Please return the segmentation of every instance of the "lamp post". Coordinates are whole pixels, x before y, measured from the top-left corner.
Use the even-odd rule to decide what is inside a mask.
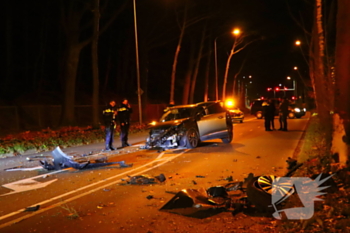
[[[142,124],[142,112],[141,99],[142,91],[140,85],[140,78],[139,63],[138,44],[137,27],[136,8],[136,4],[135,0],[133,0],[133,6],[134,22],[135,40],[136,59],[136,63],[137,81],[137,87],[138,103],[139,119],[139,123]]]
[[[293,89],[289,89],[292,90],[294,91],[294,96],[297,96],[297,83],[295,79],[292,80],[293,82]],[[289,75],[287,78],[287,80],[291,80],[291,78]]]
[[[214,41],[214,47],[215,63],[215,95],[217,101],[219,99],[218,94],[218,71],[217,56],[217,42],[216,44],[217,39],[219,36],[215,38]]]

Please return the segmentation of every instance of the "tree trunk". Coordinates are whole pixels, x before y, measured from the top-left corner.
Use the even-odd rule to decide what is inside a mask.
[[[350,16],[347,9],[350,9],[350,1],[346,0],[338,0],[337,26],[336,41],[336,51],[335,64],[336,66],[335,71],[335,80],[336,86],[335,101],[336,113],[339,114],[340,119],[338,127],[342,127],[343,131],[341,132],[342,138],[343,143],[347,143],[347,147],[343,145],[344,150],[341,153],[340,158],[340,162],[345,163],[349,158],[350,132],[350,97],[349,93],[350,85],[350,52],[349,54],[350,48],[350,32],[348,29],[350,22]]]
[[[232,47],[231,51],[227,60],[225,71],[223,86],[222,96],[222,100],[225,100],[226,96],[226,91],[227,79],[230,65],[230,61],[234,53],[235,46],[236,44],[236,39]]]
[[[98,128],[99,126],[99,77],[98,56],[98,50],[99,28],[99,22],[100,18],[99,3],[100,5],[99,0],[94,0],[94,14],[93,33],[93,37],[91,50],[92,54],[92,73],[93,83],[92,104],[92,109],[93,121],[92,123],[94,128]]]
[[[326,75],[324,49],[325,51],[324,35],[322,17],[322,0],[316,0],[316,4],[315,13],[316,18],[314,26],[313,40],[314,50],[314,60],[313,58],[314,66],[314,73],[315,92],[317,107],[317,111],[322,125],[327,133],[325,138],[328,151],[330,148],[332,137],[332,119],[330,113],[333,110],[332,107],[329,96],[333,94],[329,85],[333,85],[329,81],[330,78]]]
[[[204,91],[204,100],[205,102],[208,101],[209,97],[209,83],[210,69],[211,57],[212,49],[211,51],[210,46],[208,46],[209,50],[207,57],[207,61],[205,74]],[[210,43],[210,40],[209,41]]]
[[[194,95],[196,84],[196,82],[198,74],[200,63],[202,57],[202,53],[204,45],[206,31],[206,27],[204,27],[202,33],[201,41],[200,46],[196,63],[194,71],[192,78],[191,87],[190,95],[190,99],[189,101],[190,103],[194,103]]]
[[[187,22],[187,0],[185,4],[185,7],[183,23],[181,27],[181,30],[175,54],[172,69],[171,82],[170,95],[170,99],[169,103],[174,103],[174,94],[175,86],[176,72],[178,57],[180,52],[181,46],[185,31]]]
[[[190,52],[188,60],[188,67],[185,76],[184,84],[183,89],[183,93],[182,104],[188,104],[190,92],[191,84],[191,78],[193,73],[195,60],[194,58],[194,54],[195,46],[192,45],[190,48]]]
[[[72,45],[66,49],[68,54],[67,53],[66,61],[64,69],[65,79],[64,98],[62,122],[61,125],[65,125],[66,126],[75,124],[75,116],[74,112],[75,102],[75,93],[76,79],[79,60],[80,54],[82,47],[79,45]]]

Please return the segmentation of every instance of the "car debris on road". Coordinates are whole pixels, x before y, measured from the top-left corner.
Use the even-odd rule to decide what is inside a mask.
[[[48,170],[60,170],[66,168],[73,168],[81,170],[82,169],[94,168],[116,164],[120,164],[120,167],[130,167],[133,165],[131,164],[126,164],[125,161],[113,162],[106,162],[108,158],[104,158],[96,159],[94,164],[89,161],[81,163],[75,161],[61,150],[60,147],[56,147],[56,148],[52,153],[54,159],[53,160],[53,164],[50,163],[46,160],[40,160],[40,165],[44,168]]]
[[[161,182],[159,183],[163,183],[166,179],[166,178],[164,174],[160,174],[159,176],[151,177],[147,175],[143,175],[133,176],[134,177],[129,176],[129,180],[122,179],[122,181],[126,181],[128,185],[129,184],[136,185],[154,184]]]

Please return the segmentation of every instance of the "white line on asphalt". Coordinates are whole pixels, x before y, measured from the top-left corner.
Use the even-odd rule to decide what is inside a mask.
[[[56,171],[42,175],[37,176],[25,179],[20,180],[2,185],[4,187],[10,189],[14,190],[13,191],[0,195],[1,196],[10,195],[16,193],[22,192],[45,187],[50,184],[57,180],[57,179],[46,182],[39,182],[34,179],[40,178],[45,176],[49,176],[53,174],[65,171],[66,170],[58,170],[60,171]]]
[[[121,182],[121,179],[105,184],[93,189],[80,194],[70,198],[66,200],[61,200],[63,198],[88,188],[95,186],[104,182],[109,181],[121,176],[125,176],[127,174],[140,169],[141,168],[151,165],[151,167],[145,169],[137,172],[131,175],[132,176],[138,175],[150,170],[151,170],[164,164],[180,156],[191,149],[184,150],[180,153],[170,157],[162,158],[160,157],[165,153],[162,153],[153,161],[133,169],[111,177],[105,179],[97,182],[77,189],[69,192],[49,199],[32,205],[31,206],[43,205],[53,201],[60,200],[60,203],[53,204],[43,209],[40,209],[30,214],[13,220],[0,225],[0,228],[2,228],[18,222],[51,209],[79,198],[99,190],[108,186],[116,184]],[[25,211],[25,209],[21,209],[0,217],[0,221],[10,217]],[[159,164],[153,165],[156,162],[160,162]],[[158,160],[159,157],[162,160]]]

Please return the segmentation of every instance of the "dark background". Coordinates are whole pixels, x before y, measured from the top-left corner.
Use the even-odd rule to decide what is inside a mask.
[[[219,92],[221,97],[222,84],[227,58],[234,40],[229,31],[238,26],[246,37],[246,41],[255,40],[232,58],[227,88],[228,92],[232,89],[232,78],[245,60],[244,65],[238,76],[240,78],[252,75],[252,83],[249,88],[252,98],[267,94],[266,87],[273,87],[281,83],[286,84],[286,76],[297,77],[293,67],[298,66],[303,78],[308,79],[308,67],[302,55],[302,50],[294,46],[295,39],[305,39],[306,34],[294,18],[309,32],[313,12],[312,7],[306,0],[247,0],[243,1],[227,0],[189,0],[188,19],[202,19],[187,28],[181,49],[177,67],[175,93],[175,102],[181,102],[184,78],[187,69],[191,48],[197,53],[204,25],[207,25],[206,44],[204,54],[214,49],[213,41],[217,36],[219,76]],[[64,78],[61,73],[64,61],[62,52],[66,44],[61,25],[62,4],[68,1],[37,0],[33,1],[6,1],[1,2],[3,11],[2,18],[1,55],[3,59],[1,64],[0,105],[37,104],[61,104],[63,99]],[[137,9],[138,35],[142,89],[147,92],[141,96],[149,103],[168,103],[170,96],[170,80],[173,60],[180,32],[178,21],[182,21],[185,0],[136,0]],[[127,0],[109,1],[106,9],[101,14],[101,28],[119,7],[123,9],[107,30],[100,35],[99,42],[100,101],[103,105],[111,98],[128,97],[133,104],[137,102],[137,89],[135,55],[135,43],[132,0]],[[76,104],[91,104],[92,87],[91,46],[87,45],[81,53],[77,77]],[[199,72],[195,92],[195,102],[203,101],[204,85],[204,69],[206,62],[204,57]],[[214,54],[212,53],[209,86],[209,99],[215,99],[214,78]],[[81,35],[82,40],[91,36],[91,28],[87,28]],[[91,20],[92,12],[87,12],[84,17],[85,22]],[[101,0],[101,5],[105,4],[106,0]]]

